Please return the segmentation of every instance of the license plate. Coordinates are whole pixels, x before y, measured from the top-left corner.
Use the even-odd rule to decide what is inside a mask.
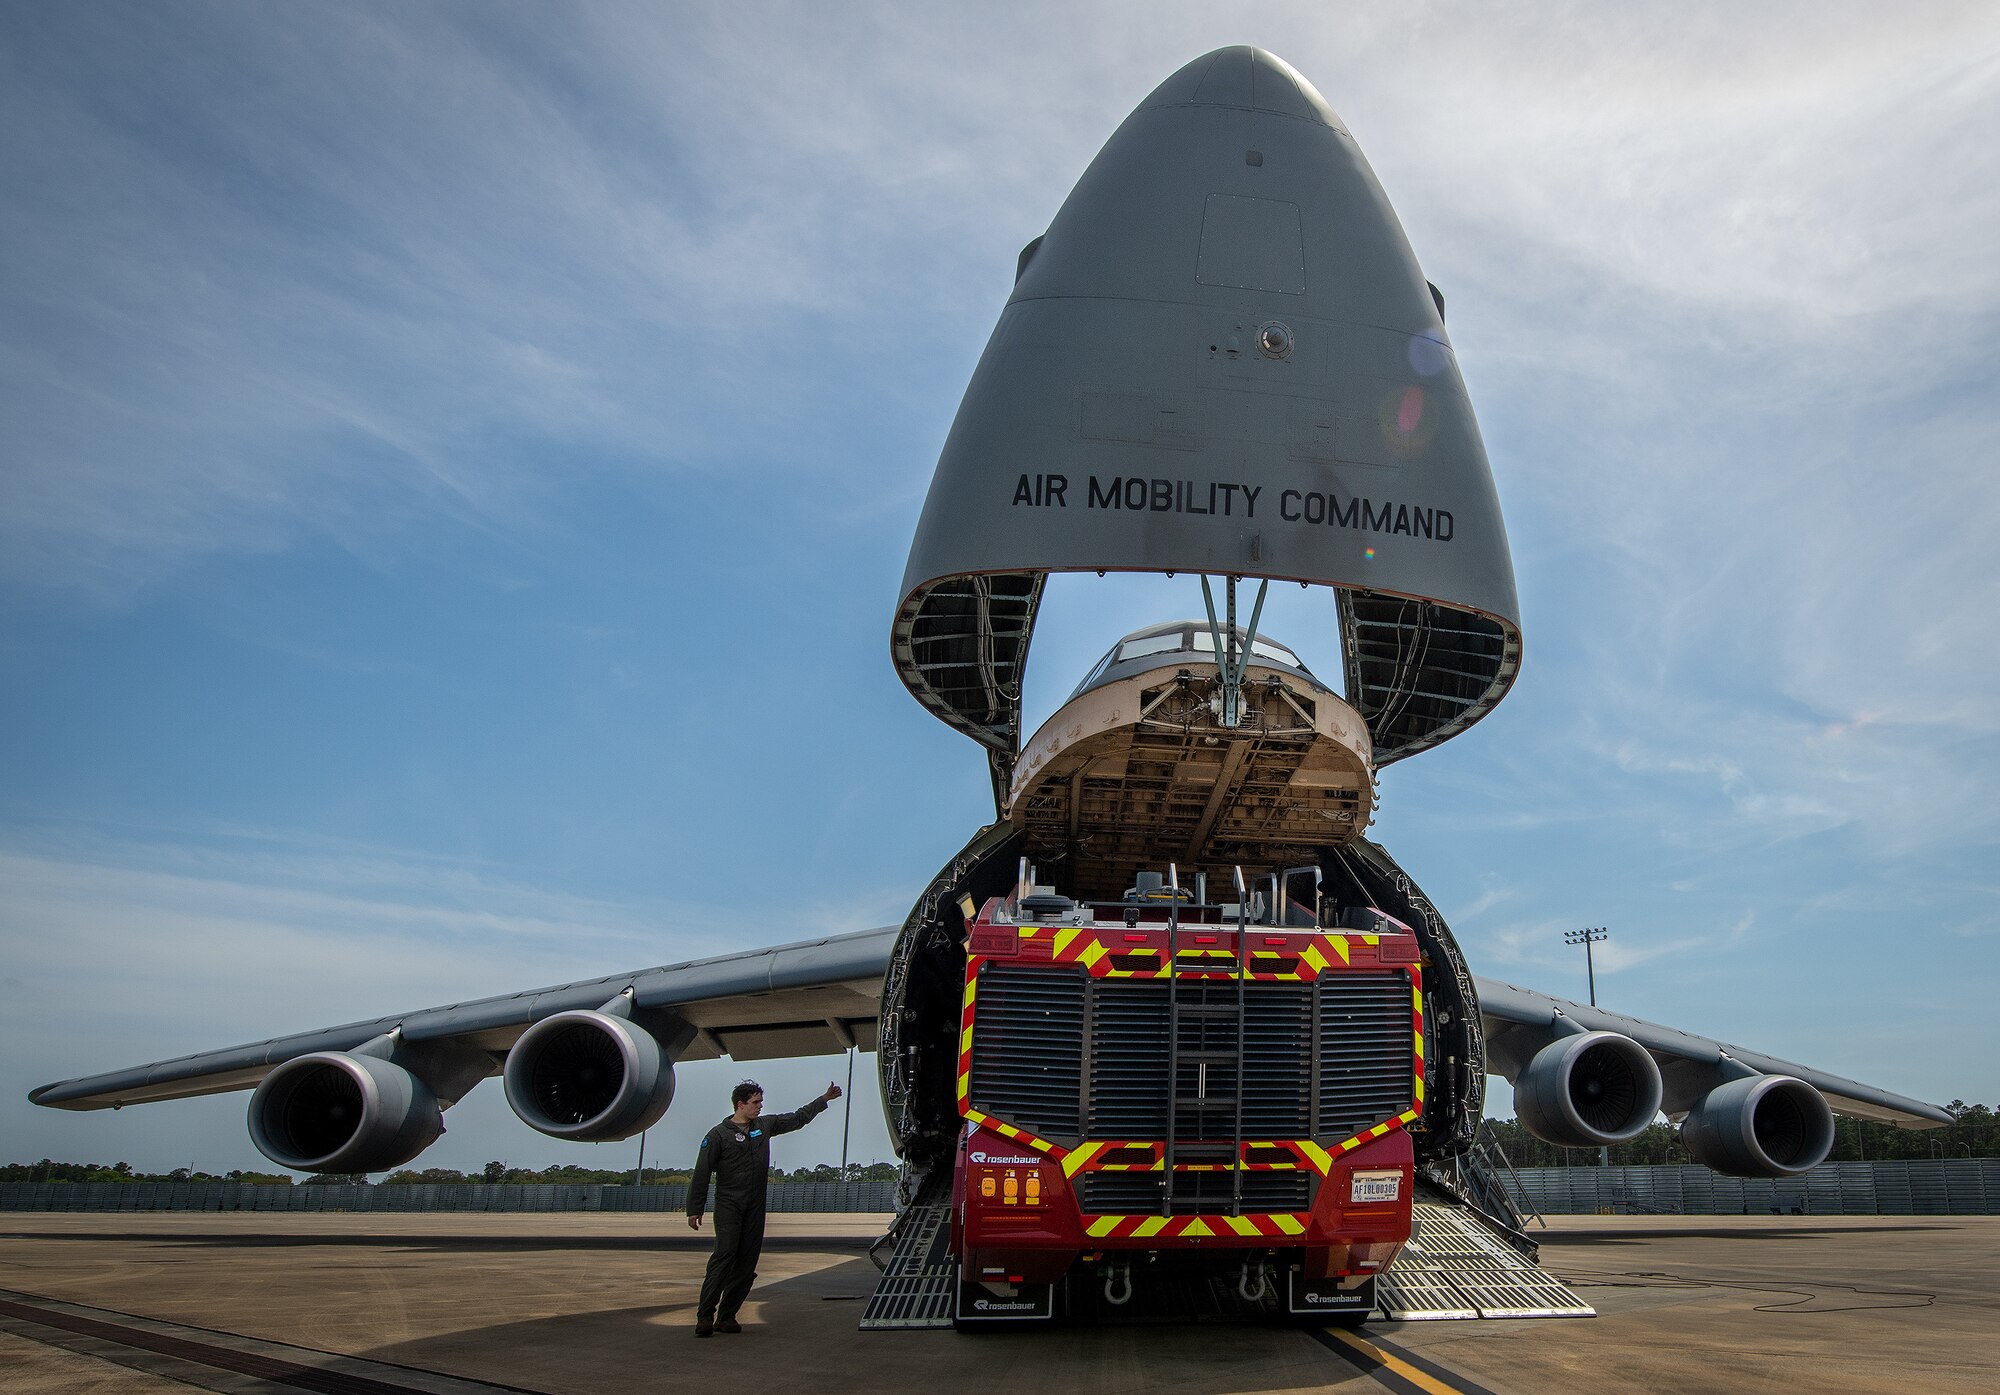
[[[1382,1173],[1354,1173],[1351,1178],[1350,1199],[1351,1203],[1392,1202],[1400,1197],[1401,1172]]]

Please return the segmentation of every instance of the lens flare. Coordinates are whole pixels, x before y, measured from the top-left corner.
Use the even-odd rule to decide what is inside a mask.
[[[1424,403],[1423,388],[1413,385],[1404,390],[1397,414],[1397,430],[1405,437],[1411,436],[1422,422]]]
[[[1448,356],[1445,346],[1436,340],[1423,335],[1416,335],[1409,341],[1408,360],[1413,371],[1426,378],[1433,377],[1445,368]]]
[[[1373,560],[1376,556],[1376,549],[1371,546],[1364,549],[1364,559]]]

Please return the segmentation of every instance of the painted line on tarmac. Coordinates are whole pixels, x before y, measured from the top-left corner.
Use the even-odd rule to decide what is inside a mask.
[[[1371,1341],[1343,1328],[1312,1329],[1310,1335],[1331,1351],[1400,1395],[1495,1395],[1490,1390],[1409,1351],[1377,1338]]]
[[[209,1390],[239,1392],[249,1389],[311,1392],[315,1395],[518,1395],[540,1395],[520,1387],[491,1384],[240,1336],[97,1309],[10,1290],[0,1290],[0,1330],[46,1345],[105,1360]]]

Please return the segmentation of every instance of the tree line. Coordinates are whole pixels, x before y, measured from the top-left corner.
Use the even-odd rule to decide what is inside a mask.
[[[216,1183],[291,1184],[294,1179],[284,1174],[237,1170],[216,1174],[183,1167],[162,1173],[151,1173],[135,1170],[130,1163],[122,1161],[112,1164],[58,1162],[46,1158],[34,1163],[0,1164],[0,1183],[45,1183],[68,1184],[99,1183]]]
[[[479,1171],[469,1174],[446,1168],[406,1169],[390,1174],[381,1180],[386,1185],[406,1185],[482,1183],[492,1185],[633,1185],[637,1169],[611,1171],[564,1165],[538,1170],[515,1168],[494,1160]],[[773,1182],[841,1182],[842,1169],[826,1164],[790,1171],[775,1167],[769,1170]],[[849,1163],[845,1175],[848,1182],[896,1180],[899,1165],[888,1162]],[[642,1184],[648,1186],[690,1182],[690,1168],[646,1169]]]
[[[1945,1107],[1954,1122],[1935,1129],[1911,1130],[1845,1117],[1835,1117],[1835,1144],[1828,1161],[2000,1158],[2000,1113],[1985,1105],[1955,1100]],[[0,1164],[0,1183],[248,1183],[290,1185],[295,1179],[285,1174],[238,1170],[215,1174],[182,1167],[162,1174],[137,1171],[127,1161],[110,1164],[57,1162],[46,1158],[34,1163]],[[564,1164],[541,1169],[517,1168],[496,1159],[472,1174],[448,1168],[400,1169],[379,1180],[388,1185],[485,1183],[499,1185],[629,1185],[635,1181],[635,1169],[603,1170]],[[1597,1166],[1599,1150],[1562,1148],[1533,1137],[1517,1121],[1488,1119],[1483,1127],[1515,1167]],[[1676,1127],[1658,1121],[1632,1142],[1609,1148],[1609,1163],[1624,1166],[1691,1164]],[[772,1168],[772,1181],[832,1183],[843,1179],[840,1167],[824,1164],[790,1171]],[[894,1181],[899,1173],[895,1162],[849,1163],[844,1176],[849,1181]],[[644,1185],[686,1183],[691,1177],[686,1167],[645,1171]],[[301,1185],[356,1184],[369,1180],[362,1174],[308,1177]]]
[[[61,1162],[45,1159],[32,1163],[0,1164],[0,1183],[238,1183],[293,1185],[296,1179],[286,1174],[236,1170],[218,1174],[183,1168],[161,1173],[142,1172],[123,1161],[111,1165]],[[603,1170],[564,1164],[541,1169],[517,1168],[495,1159],[471,1174],[450,1168],[401,1169],[378,1179],[384,1185],[443,1185],[477,1183],[497,1185],[629,1185],[635,1183],[635,1169]],[[838,1182],[843,1176],[841,1168],[824,1164],[796,1170],[770,1169],[773,1182]],[[889,1162],[849,1163],[845,1175],[848,1181],[894,1181],[898,1175],[898,1165]],[[645,1186],[689,1182],[691,1173],[686,1168],[658,1170],[647,1169],[643,1178]],[[364,1174],[323,1174],[309,1177],[298,1185],[348,1185],[368,1182]]]

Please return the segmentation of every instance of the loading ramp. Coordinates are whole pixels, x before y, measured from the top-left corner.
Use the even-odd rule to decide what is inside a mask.
[[[894,1242],[889,1257],[859,1324],[862,1331],[913,1330],[951,1328],[959,1268],[949,1252],[949,1191],[940,1199],[934,1195],[920,1200],[903,1211],[884,1240]]]
[[[1575,1317],[1595,1316],[1594,1310],[1562,1282],[1539,1267],[1531,1244],[1523,1248],[1524,1240],[1444,1188],[1423,1184],[1415,1204],[1411,1241],[1377,1281],[1377,1306],[1384,1319],[1399,1321],[1466,1319]]]

